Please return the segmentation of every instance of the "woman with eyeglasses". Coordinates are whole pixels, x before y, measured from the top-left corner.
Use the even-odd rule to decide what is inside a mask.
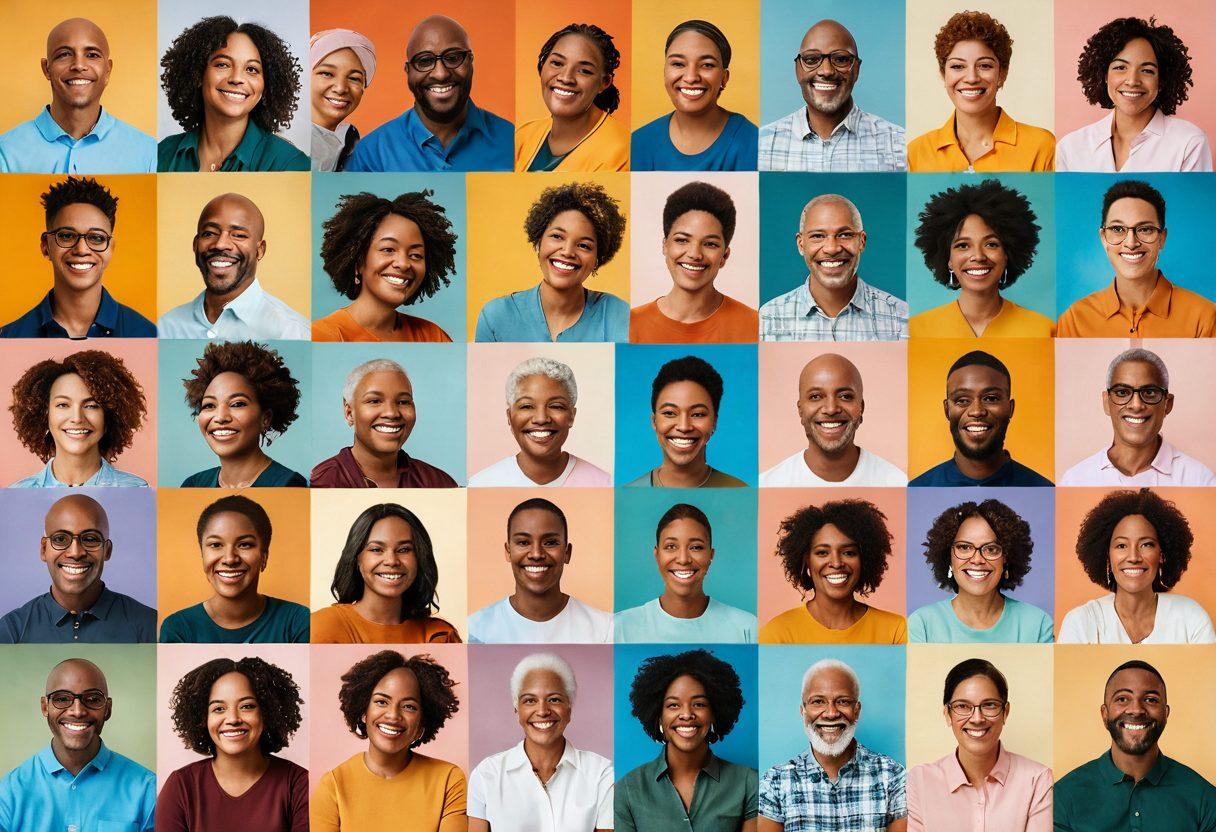
[[[1053,827],[1052,776],[1050,768],[1009,750],[999,741],[1010,713],[1008,684],[1004,675],[988,660],[973,657],[954,666],[946,676],[943,694],[943,717],[956,738],[957,748],[941,759],[910,768],[907,780],[908,832],[1051,832]]]
[[[926,535],[924,557],[939,588],[956,593],[953,597],[921,607],[908,616],[909,642],[980,643],[1005,642],[1028,643],[1051,643],[1054,625],[1049,614],[1031,604],[1007,597],[1004,592],[1017,588],[1031,568],[1033,545],[1029,524],[1004,503],[991,499],[978,503],[969,501],[947,509],[938,516]]]

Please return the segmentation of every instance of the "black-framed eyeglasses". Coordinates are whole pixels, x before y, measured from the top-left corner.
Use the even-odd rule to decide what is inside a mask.
[[[1155,405],[1161,403],[1167,397],[1168,389],[1155,385],[1146,385],[1139,387],[1132,387],[1128,385],[1112,385],[1106,392],[1113,403],[1120,405],[1128,404],[1134,395],[1138,395],[1142,403],[1146,405]]]
[[[954,556],[963,561],[970,560],[974,555],[978,551],[985,560],[992,561],[1000,559],[1003,555],[1003,546],[995,541],[978,546],[968,541],[953,541],[952,548]]]
[[[855,64],[859,65],[861,61],[860,57],[845,50],[839,50],[829,53],[825,53],[810,51],[797,54],[795,58],[807,72],[817,69],[825,59],[829,60],[833,68],[843,71],[850,71]]]
[[[63,530],[59,530],[49,534],[45,538],[53,549],[63,551],[69,548],[73,541],[78,541],[81,547],[87,551],[95,551],[103,547],[108,539],[98,530],[86,530],[76,534]]]
[[[438,55],[431,52],[423,52],[415,55],[408,59],[409,66],[419,73],[428,73],[434,69],[438,62],[442,62],[447,69],[453,70],[463,65],[474,53],[470,50],[454,48],[446,50]]]
[[[74,248],[79,240],[83,237],[88,248],[95,252],[103,252],[107,250],[112,240],[112,236],[101,231],[93,230],[82,233],[70,228],[63,227],[42,233],[43,238],[50,237],[60,247],[66,249]]]
[[[1117,223],[1101,226],[1103,237],[1108,244],[1115,245],[1122,243],[1130,231],[1135,234],[1136,239],[1142,243],[1148,244],[1155,243],[1164,228],[1159,226],[1146,223],[1131,227]]]
[[[78,698],[87,709],[95,711],[104,708],[108,700],[108,696],[103,691],[96,689],[90,689],[78,694],[67,690],[57,690],[46,694],[47,701],[58,710],[66,710],[71,707]]]
[[[985,700],[978,705],[964,700],[955,700],[949,703],[950,712],[954,717],[962,719],[970,719],[977,709],[985,718],[994,718],[999,716],[1003,713],[1006,703],[1000,700]]]

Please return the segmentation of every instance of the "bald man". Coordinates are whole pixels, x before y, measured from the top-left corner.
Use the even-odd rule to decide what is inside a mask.
[[[79,493],[61,498],[51,506],[44,519],[45,534],[41,540],[40,556],[49,571],[51,582],[50,590],[0,618],[0,644],[33,643],[156,643],[157,614],[155,610],[126,595],[109,589],[102,579],[104,567],[111,557],[114,546],[109,538],[109,522],[104,508],[92,497]]]
[[[102,729],[114,710],[106,679],[100,668],[84,658],[70,658],[56,665],[47,678],[40,708],[52,735],[50,744],[0,779],[0,832],[105,832],[111,830],[150,832],[154,829],[155,775],[139,764],[109,749],[101,739]]]
[[[764,487],[881,486],[905,486],[908,480],[904,472],[888,461],[856,445],[854,436],[862,423],[865,406],[861,373],[853,363],[841,355],[829,353],[817,357],[806,364],[799,375],[797,411],[808,441],[808,445],[760,475],[760,485]]]
[[[475,57],[466,31],[457,21],[442,15],[432,15],[419,22],[408,38],[404,68],[415,105],[400,116],[375,129],[357,145],[345,170],[350,171],[449,171],[512,170],[514,161],[514,127],[506,120],[473,104],[471,95]]]
[[[158,322],[159,336],[165,338],[214,339],[218,340],[283,339],[310,340],[311,323],[288,304],[263,290],[257,279],[257,266],[266,253],[265,220],[258,206],[245,196],[227,192],[214,198],[202,209],[193,241],[194,260],[204,280],[204,291],[192,300],[167,312]]]
[[[156,142],[152,137],[119,120],[101,107],[101,97],[109,82],[113,65],[106,36],[96,24],[84,18],[73,18],[59,23],[47,34],[46,57],[41,60],[42,74],[50,84],[51,101],[37,117],[14,128],[0,137],[0,172],[39,173],[148,173],[156,171]],[[13,80],[24,86],[27,79],[14,71]]]

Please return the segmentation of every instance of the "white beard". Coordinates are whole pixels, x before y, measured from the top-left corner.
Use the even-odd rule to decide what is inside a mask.
[[[845,728],[837,742],[830,743],[823,740],[810,723],[804,723],[804,728],[813,750],[824,757],[838,757],[846,751],[854,739],[856,731],[856,723],[851,723]]]

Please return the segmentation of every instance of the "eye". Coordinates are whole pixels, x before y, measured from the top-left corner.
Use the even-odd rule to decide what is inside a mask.
[[[594,250],[594,246],[588,242],[583,242],[579,244],[579,248],[583,250],[589,252]]]
[[[334,74],[327,70],[320,70],[316,73],[319,75],[326,78],[333,78]]]
[[[806,236],[811,243],[821,243],[825,241],[827,237],[827,235],[821,232],[812,232]]]
[[[224,706],[220,704],[215,704],[211,709],[211,713],[216,714],[224,712]]]
[[[836,233],[836,240],[839,242],[848,242],[854,239],[856,235],[854,232],[848,231],[844,231]]]
[[[199,232],[198,236],[203,239],[209,239],[216,236],[216,232],[210,229],[207,229]]]

